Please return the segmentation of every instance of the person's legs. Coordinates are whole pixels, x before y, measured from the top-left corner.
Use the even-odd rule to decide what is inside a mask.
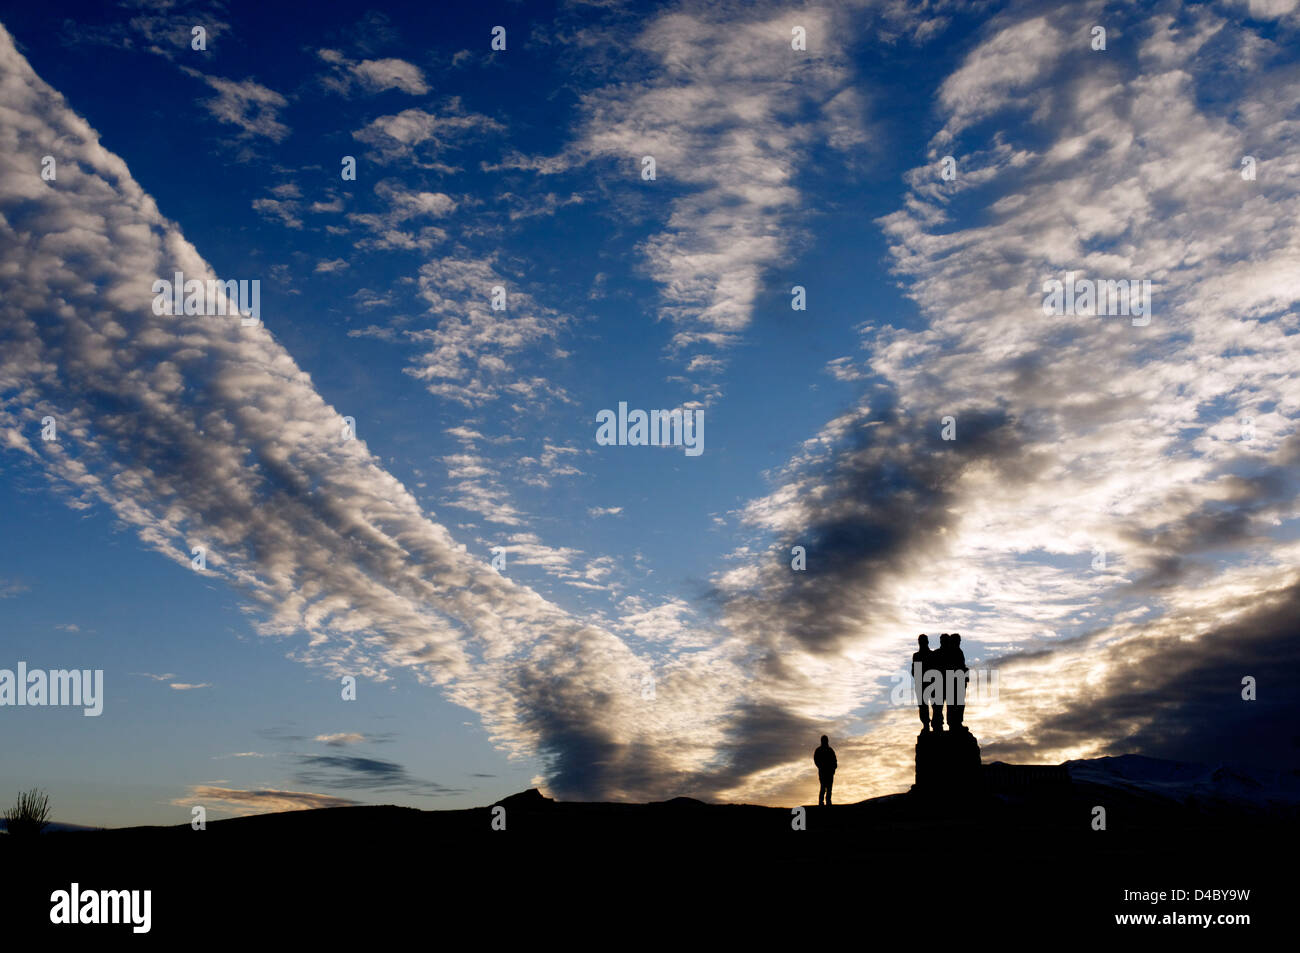
[[[824,778],[819,778],[819,785],[818,806],[823,806],[826,790],[826,786]]]
[[[932,705],[931,726],[933,730],[937,731],[942,730],[943,724],[943,705],[937,703]]]
[[[948,719],[950,727],[959,728],[963,727],[965,694],[967,685],[963,672],[957,672],[948,696]]]
[[[833,774],[827,778],[825,783],[826,797],[826,806],[831,806],[832,802]]]
[[[921,704],[919,708],[920,719],[924,729],[930,729],[930,723],[929,710],[927,705]]]

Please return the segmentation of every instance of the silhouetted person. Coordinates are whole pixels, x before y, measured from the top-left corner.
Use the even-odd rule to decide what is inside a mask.
[[[931,653],[931,667],[937,671],[938,680],[937,686],[931,699],[931,728],[936,731],[941,731],[944,723],[944,703],[946,691],[947,677],[946,669],[950,653],[950,637],[948,633],[941,633],[939,648]]]
[[[834,750],[829,745],[828,737],[824,735],[821,738],[821,745],[815,750],[813,759],[818,771],[820,783],[818,805],[831,806],[833,779],[838,764]]]
[[[965,694],[969,678],[963,651],[960,647],[960,634],[951,633],[948,654],[945,665],[945,684],[950,686],[947,701],[949,726],[954,729],[963,727]]]
[[[929,647],[927,634],[920,634],[918,638],[919,647],[912,657],[912,670],[915,694],[918,701],[920,718],[924,730],[928,730],[930,726],[930,718],[929,709],[924,690],[925,673],[934,670],[933,659],[934,652]]]

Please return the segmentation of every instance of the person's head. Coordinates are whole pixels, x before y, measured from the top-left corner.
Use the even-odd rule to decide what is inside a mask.
[[[949,643],[950,637],[948,633],[942,633],[940,636],[940,647],[946,647]]]
[[[951,633],[951,643],[955,646],[960,645],[960,635],[957,633]]]
[[[821,738],[821,744],[824,748],[829,745],[829,741],[828,736],[824,735]]]
[[[918,643],[921,648],[928,648],[928,635],[924,634],[920,634],[918,637]]]

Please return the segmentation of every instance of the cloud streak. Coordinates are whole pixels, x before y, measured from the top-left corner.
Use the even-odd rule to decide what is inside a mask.
[[[355,806],[361,803],[350,799],[323,794],[273,789],[235,789],[206,785],[191,786],[187,797],[176,799],[172,803],[177,806],[189,807],[196,804],[219,805],[225,810],[238,816],[267,813]]]
[[[202,280],[217,276],[80,118],[40,81],[4,33],[0,37],[0,85],[11,107],[1,115],[0,244],[11,267],[1,278],[0,326],[6,345],[0,358],[0,423],[9,445],[85,501],[106,506],[148,546],[187,567],[191,546],[205,546],[208,572],[235,585],[259,613],[264,634],[306,632],[312,640],[296,657],[331,670],[382,680],[393,666],[408,666],[424,681],[481,716],[493,740],[509,752],[539,756],[554,772],[556,790],[570,796],[628,792],[627,765],[649,778],[683,770],[668,739],[699,732],[709,719],[682,712],[650,727],[665,743],[633,748],[642,707],[636,690],[645,664],[607,631],[576,619],[470,556],[371,455],[363,440],[340,441],[342,419],[272,336],[273,314],[260,327],[244,328],[237,319],[155,316],[150,306],[152,281],[178,270]],[[23,157],[44,155],[54,145],[84,172],[46,184]],[[33,426],[49,413],[60,421],[60,441],[32,441]]]

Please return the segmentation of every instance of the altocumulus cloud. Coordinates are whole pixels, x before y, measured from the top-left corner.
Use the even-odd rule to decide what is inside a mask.
[[[107,506],[149,546],[186,565],[192,545],[206,546],[208,571],[237,585],[261,611],[266,633],[311,632],[314,640],[302,657],[333,670],[382,674],[385,667],[406,666],[482,717],[495,741],[508,750],[538,754],[550,767],[552,788],[564,795],[627,794],[654,777],[667,785],[697,770],[721,710],[709,713],[698,703],[665,706],[647,722],[637,687],[648,666],[608,631],[576,619],[472,558],[370,454],[363,441],[338,441],[341,419],[265,327],[242,328],[237,320],[153,316],[150,289],[154,278],[179,270],[196,279],[216,278],[209,266],[133,180],[127,168],[31,69],[6,33],[0,33],[0,85],[8,108],[0,115],[0,239],[7,265],[0,277],[0,323],[6,344],[0,357],[0,422],[7,445],[84,498]],[[53,149],[79,173],[43,183],[37,159]],[[60,421],[60,441],[30,440],[26,434],[48,413]],[[659,697],[674,695],[673,679],[663,678]],[[385,640],[377,656],[368,641],[381,631]]]
[[[687,3],[640,23],[633,32],[623,24],[577,38],[579,45],[623,50],[627,59],[605,85],[581,94],[581,119],[574,138],[560,155],[544,157],[509,155],[503,165],[552,175],[591,163],[617,163],[617,180],[627,181],[630,162],[654,158],[657,187],[669,190],[668,217],[640,247],[645,272],[662,287],[660,315],[677,326],[672,349],[688,352],[687,371],[716,372],[725,365],[720,357],[695,351],[733,346],[749,323],[767,270],[790,259],[807,238],[801,213],[805,199],[795,182],[801,166],[817,147],[847,148],[863,140],[863,109],[845,61],[846,10],[829,5],[807,4],[794,17],[786,7],[761,2],[737,10]],[[791,23],[802,25],[808,39],[806,51],[791,50]],[[700,382],[696,393],[717,394],[717,384]]]
[[[866,325],[867,371],[887,391],[827,424],[774,492],[744,509],[745,520],[786,547],[807,540],[819,570],[799,579],[769,563],[741,565],[718,577],[729,626],[756,634],[757,693],[735,735],[758,748],[732,765],[739,782],[765,763],[786,733],[853,714],[870,720],[870,732],[853,740],[848,780],[875,794],[896,787],[910,766],[898,756],[916,729],[914,711],[883,708],[887,673],[902,673],[903,632],[962,631],[968,659],[998,666],[1001,702],[980,714],[980,733],[991,755],[1058,760],[1138,750],[1193,757],[1197,737],[1223,758],[1233,755],[1224,723],[1260,726],[1264,708],[1248,716],[1240,699],[1241,677],[1262,669],[1283,680],[1294,677],[1296,527],[1300,346],[1294,303],[1300,299],[1300,202],[1295,73],[1260,31],[1204,6],[1110,21],[1127,39],[1116,56],[1080,64],[1093,51],[1059,38],[1087,36],[1091,13],[1028,4],[996,17],[938,91],[940,122],[927,163],[912,171],[904,207],[881,220],[897,270],[925,320],[919,329]],[[1068,270],[1102,278],[1150,278],[1158,290],[1151,325],[1137,328],[1125,318],[1043,316],[1041,283]],[[1253,183],[1241,178],[1241,158],[1258,152],[1264,170]],[[940,178],[939,160],[961,155],[956,180]],[[956,209],[973,204],[978,225],[961,227]],[[955,418],[956,440],[938,441],[942,419]],[[1204,103],[1198,90],[1209,81],[1223,97]],[[1238,756],[1295,758],[1257,747]],[[1268,715],[1289,717],[1274,699]]]

